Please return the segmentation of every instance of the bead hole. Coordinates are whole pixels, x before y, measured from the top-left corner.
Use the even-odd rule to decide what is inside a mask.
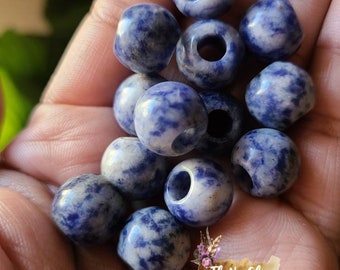
[[[226,137],[230,131],[231,131],[233,122],[231,117],[230,117],[229,113],[223,110],[214,110],[208,114],[208,127],[207,131],[208,133],[211,137],[220,138]]]
[[[248,192],[252,190],[254,186],[253,187],[253,182],[251,178],[248,173],[242,166],[237,165],[233,167],[233,172],[236,177],[236,180],[240,187],[244,190]]]
[[[204,59],[211,62],[220,60],[225,54],[226,52],[226,44],[223,38],[219,36],[207,36],[198,42],[197,49],[200,56]]]
[[[191,178],[189,173],[184,171],[183,171],[176,174],[168,180],[168,190],[169,194],[172,199],[177,201],[183,199],[188,193],[190,189],[191,183]]]

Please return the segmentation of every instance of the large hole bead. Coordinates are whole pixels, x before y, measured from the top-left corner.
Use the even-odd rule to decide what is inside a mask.
[[[289,137],[282,132],[274,129],[266,128],[261,128],[250,131],[240,138],[234,147],[232,152],[231,159],[236,180],[242,189],[254,196],[259,197],[271,197],[279,195],[289,189],[297,179],[300,167],[300,155],[294,143]]]
[[[206,159],[193,158],[183,161],[173,168],[169,175],[165,185],[164,198],[169,211],[180,221],[189,226],[195,227],[210,226],[216,222],[225,215],[231,204],[233,196],[233,186],[229,176],[226,173],[216,162]]]
[[[126,9],[121,16],[117,28],[114,44],[114,53],[119,61],[134,72],[147,74],[159,72],[167,66],[175,50],[176,44],[180,36],[180,28],[175,18],[167,9],[155,4],[137,4]]]
[[[126,205],[122,197],[113,186],[103,176],[94,174],[83,174],[71,178],[64,183],[58,190],[55,195],[52,205],[52,216],[55,222],[62,232],[73,241],[79,244],[96,244],[108,241],[113,235],[117,225],[122,222],[126,209]]]
[[[177,221],[168,211],[157,207],[148,207],[135,211],[127,221],[120,235],[118,245],[118,255],[133,269],[138,270],[142,270],[146,269],[153,270],[165,269],[170,270],[182,270],[190,255],[191,247],[190,237],[184,226]]]
[[[287,62],[274,62],[261,71],[249,84],[246,91],[245,99],[249,111],[254,118],[265,127],[276,128],[274,129],[284,130],[310,111],[315,106],[315,91],[313,82],[310,76],[306,71],[291,63]]]
[[[158,154],[166,156],[177,156],[185,154],[193,150],[202,136],[206,133],[208,121],[208,115],[202,100],[196,91],[185,84],[178,82],[167,81],[155,85],[148,89],[146,92],[138,101],[135,108],[135,115],[134,120],[136,133],[141,142],[150,150]]]
[[[174,0],[174,2],[177,7],[184,15],[198,19],[205,19],[214,18],[226,12],[230,7],[235,0],[178,0]]]
[[[115,94],[113,105],[113,112],[116,120],[120,127],[126,132],[130,135],[136,136],[134,124],[134,112],[135,106],[139,98],[144,94],[146,90],[152,86],[166,80],[159,76],[155,75],[151,76],[142,74],[133,74],[123,81],[119,86]]]
[[[239,31],[248,49],[260,59],[270,62],[281,60],[285,60],[297,50],[301,44],[303,39],[303,32],[295,12],[289,0],[260,0],[250,7],[240,23]]]
[[[156,154],[145,148],[138,138],[132,137],[120,137],[115,140],[106,148],[101,161],[101,174],[107,178],[123,195],[133,200],[140,200],[149,198],[155,196],[163,187],[168,171],[167,167],[167,162],[164,157]]]
[[[236,75],[244,55],[244,45],[237,31],[231,26],[220,21],[211,19],[198,21],[191,25],[183,34],[177,44],[176,53],[176,57],[179,70],[186,78],[189,81],[204,89],[215,89],[220,88],[232,82]]]

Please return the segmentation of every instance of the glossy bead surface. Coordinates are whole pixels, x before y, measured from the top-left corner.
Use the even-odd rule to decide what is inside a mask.
[[[303,32],[295,12],[293,8],[288,0],[260,0],[250,7],[240,24],[240,34],[250,51],[256,55],[261,59],[269,62],[286,59],[290,56],[298,49],[302,42],[303,36]]]
[[[136,211],[128,220],[120,235],[118,245],[118,254],[133,270],[157,270],[161,269],[168,270],[182,270],[189,257],[191,244],[189,235],[182,225],[166,210],[156,207],[148,207]]]
[[[244,55],[244,45],[237,31],[231,26],[220,21],[219,20],[200,20],[188,27],[181,37],[177,44],[176,51],[176,56],[179,70],[186,78],[189,81],[204,89],[213,89],[220,88],[232,82],[238,70]]]
[[[300,166],[300,157],[297,149],[295,145],[289,137],[278,130],[267,128],[253,130],[245,134],[236,144],[233,150],[231,158],[234,170],[236,180],[242,189],[254,196],[259,197],[269,197],[276,196],[284,192],[291,187],[297,178]]]
[[[169,211],[179,220],[188,226],[199,227],[209,226],[218,221],[221,217],[225,215],[231,204],[233,196],[233,186],[229,177],[217,163],[207,159],[199,159],[196,158],[183,161],[173,168],[168,177],[165,186],[164,198]]]
[[[136,200],[146,199],[154,196],[162,189],[168,172],[167,169],[167,163],[164,157],[158,155],[145,148],[138,138],[132,137],[120,137],[115,140],[106,148],[101,161],[101,174],[109,180],[122,194],[131,199]]]
[[[134,72],[147,74],[159,72],[167,66],[174,51],[178,40],[180,36],[180,28],[175,18],[167,9],[155,4],[137,4],[126,9],[121,16],[118,25],[114,45],[114,52],[119,61]]]
[[[214,18],[226,12],[230,7],[234,1],[235,0],[195,0],[197,1],[189,0],[174,0],[174,2],[177,7],[184,15],[198,19],[205,19]]]
[[[62,232],[73,241],[79,244],[92,244],[104,242],[110,239],[113,235],[116,226],[124,217],[126,207],[122,197],[108,181],[102,176],[94,174],[83,174],[69,179],[60,187],[55,195],[52,205],[52,215],[55,222]]]
[[[288,127],[311,110],[314,106],[315,102],[315,91],[313,81],[308,73],[294,64],[287,62],[274,62],[258,74],[249,84],[246,91],[246,103],[249,111],[263,126],[283,130]]]
[[[178,82],[166,81],[150,87],[146,92],[138,101],[135,108],[135,118],[134,118],[136,133],[142,143],[150,150],[158,154],[166,156],[177,156],[185,154],[194,149],[200,138],[206,133],[208,120],[207,112],[201,99],[196,91],[185,84]]]
[[[210,91],[200,92],[200,95],[204,103],[208,113],[208,125],[207,132],[201,139],[196,148],[201,151],[212,154],[216,154],[225,153],[231,149],[236,141],[239,139],[243,130],[244,110],[241,104],[236,99],[229,95],[220,92]]]
[[[122,129],[126,132],[131,135],[136,136],[134,125],[134,112],[135,106],[139,98],[144,94],[146,90],[152,86],[166,80],[158,75],[150,76],[142,74],[133,74],[123,81],[118,88],[115,94],[113,105],[113,109],[114,115],[118,123]]]

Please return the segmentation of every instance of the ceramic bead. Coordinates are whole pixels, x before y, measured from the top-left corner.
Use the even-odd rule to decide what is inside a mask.
[[[146,90],[152,86],[166,80],[161,77],[156,75],[152,76],[141,74],[133,74],[123,81],[118,88],[115,94],[113,105],[113,110],[115,118],[122,129],[130,135],[136,136],[134,125],[134,112],[135,106],[139,98],[144,94]]]
[[[219,20],[200,20],[188,27],[181,37],[177,44],[176,52],[176,56],[179,70],[186,78],[189,81],[204,89],[213,89],[220,88],[232,82],[237,72],[243,58],[244,52],[244,45],[237,31],[231,26],[220,21]]]
[[[158,155],[145,148],[138,138],[132,137],[120,137],[115,140],[106,148],[101,161],[101,174],[107,178],[122,194],[133,200],[140,200],[149,198],[153,196],[162,189],[168,172],[167,167],[167,163],[164,157]]]
[[[241,187],[247,192],[256,197],[270,197],[278,195],[290,188],[297,178],[300,166],[300,157],[297,149],[295,145],[289,137],[283,133],[277,130],[268,128],[262,128],[253,130],[244,135],[236,144],[233,150],[231,158],[236,179]]]
[[[138,210],[129,218],[120,235],[118,245],[118,254],[133,270],[157,270],[161,269],[168,270],[181,270],[185,264],[189,257],[191,244],[189,235],[181,224],[166,210],[156,207],[149,207]]]
[[[251,81],[247,88],[246,95],[246,103],[249,111],[263,126],[283,130],[295,122],[310,111],[314,107],[315,101],[315,91],[313,81],[307,72],[292,63],[286,62],[275,62],[265,68],[262,72]]]
[[[217,163],[207,159],[199,159],[195,158],[183,161],[173,168],[168,177],[165,186],[164,198],[169,211],[179,220],[188,226],[199,227],[209,226],[218,221],[221,217],[225,215],[231,204],[233,196],[233,186],[229,177],[223,169]]]
[[[174,2],[177,7],[184,15],[198,19],[205,19],[214,18],[220,15],[221,15],[227,11],[234,1],[235,0],[198,0],[194,1],[190,0],[174,0]]]
[[[271,62],[279,60],[285,60],[290,56],[298,49],[302,42],[303,36],[303,32],[295,12],[293,8],[288,0],[260,0],[250,7],[243,19],[241,20],[239,32],[249,50],[259,57],[260,59]]]
[[[106,179],[102,176],[94,174],[84,174],[70,178],[60,187],[55,195],[52,205],[52,215],[55,222],[62,232],[73,241],[79,244],[92,244],[104,242],[110,239],[113,235],[116,225],[121,222],[124,217],[126,207],[122,197]]]
[[[167,9],[155,4],[137,4],[126,9],[121,16],[118,25],[114,45],[114,52],[119,61],[124,65],[133,71],[139,73],[157,73],[167,66],[174,51],[178,40],[180,36],[180,28],[175,18]]]
[[[240,103],[236,99],[231,96],[221,92],[209,91],[199,93],[204,103],[208,113],[208,126],[207,131],[198,144],[196,148],[197,149],[206,153],[216,154],[226,153],[233,148],[234,143],[240,138],[243,128],[244,110]]]
[[[201,99],[196,91],[184,83],[168,81],[160,83],[149,88],[146,92],[138,101],[135,108],[135,117],[134,119],[136,132],[138,137],[145,146],[150,150],[158,154],[166,156],[177,156],[185,154],[194,149],[197,144],[199,139],[206,133],[208,120],[207,112]]]

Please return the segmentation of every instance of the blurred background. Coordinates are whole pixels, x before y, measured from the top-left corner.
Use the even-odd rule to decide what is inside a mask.
[[[39,100],[41,94],[57,64],[65,48],[76,28],[85,14],[89,10],[92,0],[0,0],[0,87],[2,88],[4,104],[4,118],[2,128],[0,135],[0,152],[26,124],[30,113],[32,109]]]

